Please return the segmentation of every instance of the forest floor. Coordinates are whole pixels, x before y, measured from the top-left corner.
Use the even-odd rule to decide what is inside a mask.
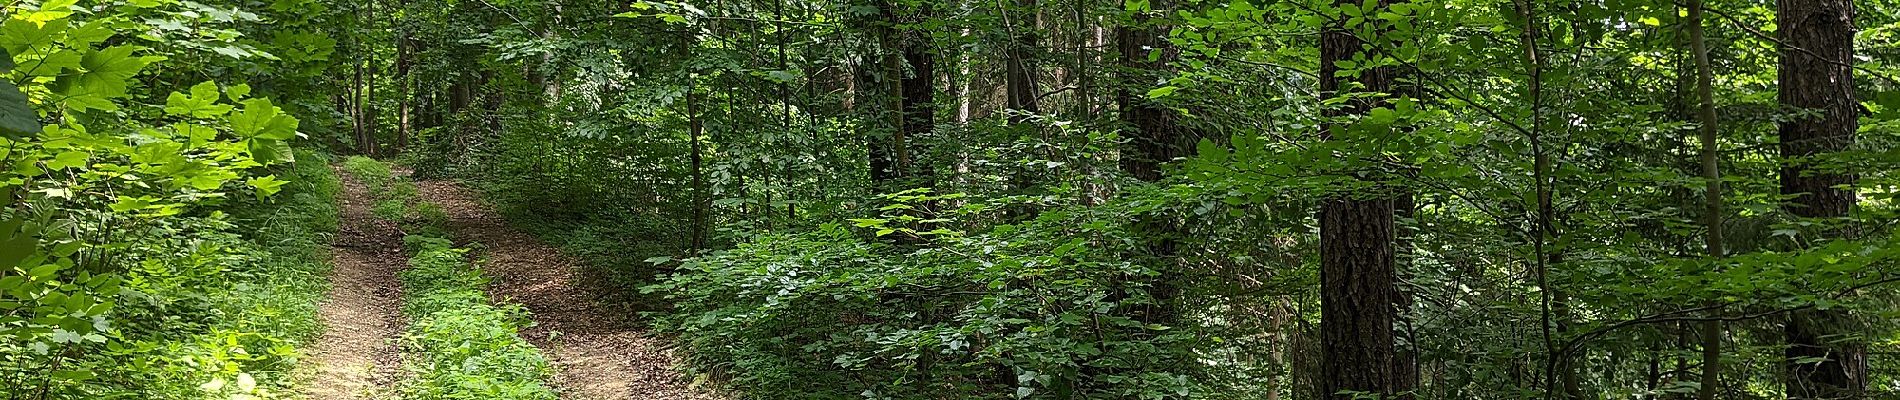
[[[692,386],[675,367],[679,364],[666,342],[642,329],[631,309],[603,302],[611,293],[583,278],[583,264],[524,232],[511,227],[473,191],[453,181],[423,181],[417,183],[423,198],[443,207],[449,218],[447,226],[458,243],[479,243],[477,252],[484,274],[490,277],[489,294],[498,303],[505,301],[521,304],[528,310],[534,323],[520,334],[546,354],[557,370],[553,384],[565,400],[603,400],[648,399],[691,400],[716,399],[709,391]]]
[[[527,234],[509,226],[472,191],[450,181],[416,182],[424,199],[442,206],[450,217],[447,226],[459,244],[475,243],[483,272],[492,279],[487,292],[497,303],[512,302],[526,307],[534,324],[520,334],[548,357],[557,371],[552,385],[564,400],[614,400],[637,399],[707,400],[719,398],[689,383],[675,367],[679,362],[664,341],[640,328],[632,311],[599,301],[614,297],[585,281],[579,262]],[[307,393],[312,400],[361,400],[394,398],[403,376],[400,336],[406,324],[400,309],[403,292],[397,273],[408,266],[402,243],[403,231],[395,224],[372,215],[374,198],[362,181],[340,171],[345,191],[339,196],[341,225],[333,247],[332,287],[319,311],[325,329],[312,348]]]
[[[340,224],[333,245],[333,267],[330,278],[331,289],[319,309],[319,317],[325,329],[312,348],[310,365],[314,365],[307,392],[312,400],[374,399],[384,395],[401,380],[401,347],[398,339],[407,322],[400,311],[402,289],[397,274],[406,264],[400,229],[392,222],[378,218],[370,212],[374,202],[364,183],[339,168],[338,173],[343,182],[343,192],[338,197]]]

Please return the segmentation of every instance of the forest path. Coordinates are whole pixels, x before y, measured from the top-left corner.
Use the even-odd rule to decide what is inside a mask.
[[[325,329],[312,347],[309,361],[314,367],[305,390],[312,400],[377,399],[392,391],[402,375],[399,337],[407,323],[400,311],[402,287],[396,273],[406,266],[401,231],[394,223],[378,218],[370,212],[375,202],[364,183],[339,168],[337,172],[344,185],[339,197],[340,225],[334,241],[330,289],[320,307],[318,316]]]
[[[473,191],[451,181],[419,181],[418,186],[424,199],[442,206],[449,216],[448,227],[458,243],[480,242],[481,268],[492,280],[487,291],[499,303],[507,301],[524,305],[534,323],[520,334],[547,355],[557,371],[552,385],[561,392],[562,400],[696,400],[717,398],[705,390],[692,387],[675,368],[678,362],[663,341],[646,332],[633,319],[633,311],[600,302],[609,297],[584,282],[579,261],[561,254],[556,248],[510,226]]]

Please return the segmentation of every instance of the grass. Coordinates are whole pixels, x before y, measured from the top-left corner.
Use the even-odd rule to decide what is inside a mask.
[[[543,355],[519,336],[519,330],[530,323],[525,310],[516,304],[491,305],[482,289],[488,281],[467,259],[467,249],[452,247],[445,239],[425,238],[410,240],[418,250],[401,276],[407,293],[403,312],[413,318],[407,337],[411,352],[411,367],[418,375],[404,388],[405,398],[437,400],[553,400],[557,396],[542,383],[551,375],[551,368]]]
[[[555,400],[557,394],[543,383],[553,374],[545,355],[521,338],[518,331],[531,323],[526,310],[516,304],[492,304],[483,290],[489,282],[468,258],[468,249],[456,247],[443,233],[447,215],[440,206],[421,200],[413,184],[393,175],[389,165],[363,157],[352,157],[344,162],[344,169],[362,180],[377,197],[373,212],[381,218],[402,222],[406,231],[419,232],[405,237],[405,245],[413,254],[408,268],[399,273],[405,291],[403,311],[412,321],[404,337],[410,368],[416,375],[402,386],[403,398],[423,400]]]

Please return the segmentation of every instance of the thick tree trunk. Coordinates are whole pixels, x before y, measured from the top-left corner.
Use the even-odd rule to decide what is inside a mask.
[[[1132,26],[1117,26],[1116,35],[1122,65],[1127,72],[1120,80],[1117,96],[1123,135],[1127,142],[1120,151],[1120,169],[1141,181],[1156,182],[1163,178],[1162,165],[1175,158],[1190,155],[1192,134],[1179,125],[1173,111],[1152,103],[1144,97],[1147,90],[1161,75],[1170,72],[1169,63],[1179,54],[1164,37],[1170,29],[1151,22],[1148,12],[1136,14]],[[1167,216],[1150,214],[1141,216],[1135,227],[1145,242],[1146,255],[1164,274],[1148,280],[1150,297],[1158,303],[1138,316],[1145,322],[1172,326],[1178,319],[1178,312],[1172,302],[1182,292],[1177,272],[1180,268],[1178,239],[1182,231],[1181,222]],[[1155,13],[1172,11],[1173,0],[1154,0],[1149,3]],[[1159,51],[1160,56],[1151,60],[1148,53],[1152,50]]]
[[[1396,286],[1395,255],[1395,204],[1398,193],[1359,193],[1325,200],[1319,213],[1321,236],[1321,287],[1322,393],[1330,398],[1354,398],[1350,393],[1373,394],[1389,399],[1402,398],[1411,390],[1412,380],[1406,377],[1407,364],[1397,351],[1394,329],[1402,296]],[[1345,86],[1337,75],[1337,61],[1352,59],[1356,55],[1369,52],[1363,41],[1352,33],[1355,28],[1338,21],[1331,24],[1320,36],[1321,94],[1336,97]],[[1398,70],[1390,66],[1362,71],[1357,80],[1369,92],[1393,93],[1396,88]],[[1356,101],[1347,108],[1332,113],[1365,113],[1377,103],[1370,101]],[[1344,0],[1340,5],[1357,5],[1356,1]]]
[[[928,35],[914,32],[906,35],[903,46],[903,60],[909,69],[902,72],[901,86],[902,128],[893,142],[895,167],[903,177],[928,179],[931,174],[926,165],[920,162],[910,143],[933,131],[935,126],[936,61],[934,51],[930,45]],[[912,182],[913,185],[929,185],[925,182]]]
[[[1146,181],[1159,181],[1162,177],[1161,165],[1175,158],[1189,155],[1193,136],[1180,127],[1172,111],[1150,102],[1145,97],[1146,90],[1156,82],[1159,75],[1168,71],[1168,64],[1179,55],[1163,36],[1169,31],[1165,26],[1150,26],[1148,15],[1140,14],[1135,17],[1133,26],[1116,27],[1115,32],[1123,68],[1129,72],[1123,75],[1116,96],[1125,138],[1128,142],[1121,151],[1120,168],[1138,179]],[[1149,3],[1156,10],[1168,10],[1170,0],[1154,0]],[[1158,52],[1159,56],[1151,60],[1150,52]]]
[[[1845,150],[1854,144],[1858,112],[1851,68],[1844,66],[1853,64],[1854,8],[1852,0],[1779,0],[1777,13],[1778,37],[1784,46],[1780,51],[1779,101],[1789,108],[1816,111],[1817,116],[1782,121],[1779,128],[1780,153],[1785,162],[1780,174],[1780,193],[1795,197],[1783,207],[1792,215],[1807,218],[1837,218],[1846,216],[1857,200],[1853,191],[1839,187],[1854,182],[1852,174],[1812,171],[1809,158]],[[1855,398],[1863,396],[1867,383],[1867,361],[1864,346],[1839,342],[1834,336],[1841,334],[1850,317],[1845,312],[1834,310],[1813,310],[1793,313],[1785,328],[1786,342],[1787,396],[1792,399]],[[1847,236],[1853,232],[1824,232],[1831,236]]]

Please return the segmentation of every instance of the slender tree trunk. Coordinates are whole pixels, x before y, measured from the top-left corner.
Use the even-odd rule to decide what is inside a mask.
[[[1340,393],[1368,393],[1389,399],[1407,397],[1413,383],[1405,377],[1405,363],[1396,350],[1394,327],[1401,296],[1396,284],[1395,257],[1395,210],[1397,193],[1364,193],[1324,200],[1318,217],[1321,231],[1321,287],[1322,393],[1330,398],[1354,398]],[[1344,21],[1334,21],[1320,34],[1321,95],[1336,96],[1347,86],[1337,74],[1337,61],[1350,60],[1356,55],[1373,53]],[[1369,92],[1394,93],[1399,71],[1389,66],[1362,71],[1356,80]],[[1367,112],[1377,104],[1370,100],[1354,101],[1347,109],[1328,111],[1335,114]],[[1343,0],[1336,4],[1354,6],[1357,1]],[[1372,191],[1396,191],[1389,188],[1376,188]],[[1391,4],[1383,0],[1378,5],[1383,8]]]
[[[686,93],[685,97],[686,115],[689,127],[690,159],[692,223],[690,238],[691,249],[696,253],[707,249],[709,203],[707,198],[705,178],[703,168],[703,150],[702,139],[704,128],[699,102],[696,73],[689,73],[686,82]],[[691,59],[693,47],[697,45],[688,33],[682,37],[687,59]]]
[[[1719,165],[1719,129],[1712,90],[1714,75],[1710,62],[1703,25],[1703,0],[1688,0],[1687,20],[1690,44],[1694,54],[1697,73],[1696,94],[1698,101],[1697,120],[1699,133],[1701,176],[1705,181],[1703,218],[1705,231],[1705,250],[1708,257],[1716,260],[1725,256],[1723,232],[1723,190]],[[1713,400],[1720,385],[1723,327],[1720,321],[1705,321],[1700,324],[1699,331],[1702,347],[1703,368],[1698,395],[1698,400]]]
[[[396,142],[397,152],[406,149],[412,129],[412,110],[414,103],[414,80],[411,74],[412,53],[414,46],[414,41],[407,32],[396,34],[397,61],[395,75],[392,80],[398,85],[398,100]]]
[[[1779,149],[1784,162],[1780,175],[1780,193],[1794,198],[1783,207],[1790,214],[1804,218],[1831,219],[1845,217],[1857,201],[1854,191],[1842,187],[1855,181],[1853,174],[1813,170],[1811,158],[1845,150],[1854,145],[1858,122],[1853,70],[1847,66],[1855,62],[1853,40],[1856,31],[1853,0],[1778,0],[1777,35],[1782,44],[1779,62],[1779,101],[1790,109],[1819,111],[1815,117],[1784,120],[1779,125]],[[1868,369],[1865,346],[1836,338],[1850,321],[1848,313],[1836,310],[1807,310],[1793,313],[1785,327],[1787,368],[1786,395],[1792,399],[1860,398],[1865,395]],[[1835,230],[1817,233],[1821,236],[1852,236],[1854,232]]]

